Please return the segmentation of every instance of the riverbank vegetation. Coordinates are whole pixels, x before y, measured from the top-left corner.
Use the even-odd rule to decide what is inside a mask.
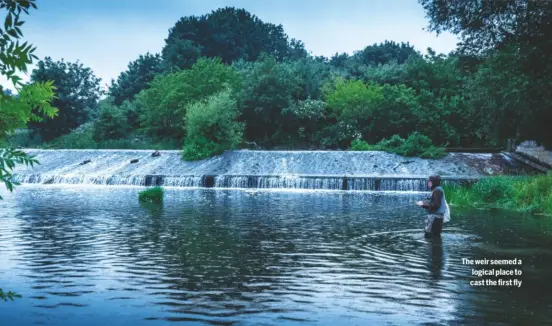
[[[200,159],[234,148],[291,149],[382,149],[403,155],[436,158],[444,155],[443,147],[499,147],[509,138],[534,139],[549,146],[552,139],[552,113],[547,109],[552,103],[549,87],[552,76],[552,60],[547,53],[552,43],[552,31],[544,23],[552,18],[552,8],[549,3],[505,1],[493,4],[474,4],[465,8],[460,3],[449,7],[439,1],[419,0],[428,15],[430,31],[451,31],[460,35],[462,42],[455,52],[440,55],[429,49],[423,53],[408,44],[391,41],[366,46],[352,54],[338,53],[330,57],[311,55],[301,41],[288,37],[282,26],[264,22],[243,9],[222,8],[205,15],[183,17],[171,28],[160,53],[139,55],[113,82],[106,93],[100,89],[100,81],[85,64],[44,58],[30,76],[33,83],[53,82],[57,96],[52,103],[59,111],[57,117],[29,123],[30,132],[11,137],[7,144],[13,146],[60,148],[132,148],[183,149],[184,159]],[[425,147],[409,146],[410,139],[422,142]],[[491,21],[505,25],[498,29]]]
[[[468,187],[464,186],[445,186],[444,188],[448,202],[455,206],[478,208],[500,208],[520,211],[530,213],[536,213],[552,215],[552,173],[545,175],[526,177],[501,176],[485,178]]]
[[[384,139],[375,145],[371,145],[364,141],[359,139],[354,140],[351,146],[351,150],[360,151],[383,151],[400,155],[407,157],[416,157],[432,159],[442,158],[442,157],[446,156],[446,151],[442,148],[434,146],[429,138],[416,132],[412,133],[406,140],[397,135],[395,135],[388,139]]]

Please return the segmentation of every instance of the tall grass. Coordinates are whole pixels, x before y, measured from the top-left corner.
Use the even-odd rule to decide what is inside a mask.
[[[152,187],[140,192],[139,195],[139,201],[144,202],[151,203],[160,204],[163,202],[164,190],[162,187]]]
[[[445,185],[444,188],[448,202],[453,205],[467,207],[500,208],[516,210],[521,212],[536,213],[552,215],[552,173],[551,174],[528,177],[519,177],[501,176],[485,178],[470,186],[457,186]]]

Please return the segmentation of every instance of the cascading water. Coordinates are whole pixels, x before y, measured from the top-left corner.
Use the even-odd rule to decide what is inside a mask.
[[[33,167],[18,166],[14,172],[14,180],[23,183],[64,184],[120,185],[190,187],[314,189],[343,190],[403,191],[427,191],[426,179],[428,174],[439,173],[448,182],[463,182],[494,174],[531,173],[529,169],[501,154],[480,154],[452,153],[440,160],[428,160],[416,158],[405,158],[397,155],[381,152],[335,151],[229,151],[220,156],[202,161],[188,162],[183,161],[179,151],[161,151],[158,157],[151,156],[152,151],[136,150],[24,150],[39,159],[40,165]]]

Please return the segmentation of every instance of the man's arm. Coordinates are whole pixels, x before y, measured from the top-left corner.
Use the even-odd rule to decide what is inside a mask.
[[[432,194],[431,199],[428,201],[423,203],[422,207],[428,210],[434,210],[438,209],[441,205],[442,196],[442,192],[440,191],[434,191]]]

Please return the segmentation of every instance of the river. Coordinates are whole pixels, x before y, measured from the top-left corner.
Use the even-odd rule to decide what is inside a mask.
[[[398,325],[445,324],[453,325],[512,324],[535,325],[552,322],[552,283],[548,279],[552,265],[552,224],[550,219],[497,211],[452,209],[452,221],[445,225],[442,240],[424,239],[422,232],[424,214],[411,204],[426,194],[420,193],[264,190],[167,189],[163,207],[140,204],[137,199],[140,187],[96,186],[51,186],[23,185],[0,202],[0,288],[16,291],[24,297],[13,302],[0,303],[0,319],[3,325],[164,325],[180,322],[191,325]],[[523,282],[521,286],[470,286],[470,282],[482,279],[471,274],[475,266],[462,265],[462,259],[521,259],[522,265],[501,267],[518,269],[523,274],[513,277]]]

